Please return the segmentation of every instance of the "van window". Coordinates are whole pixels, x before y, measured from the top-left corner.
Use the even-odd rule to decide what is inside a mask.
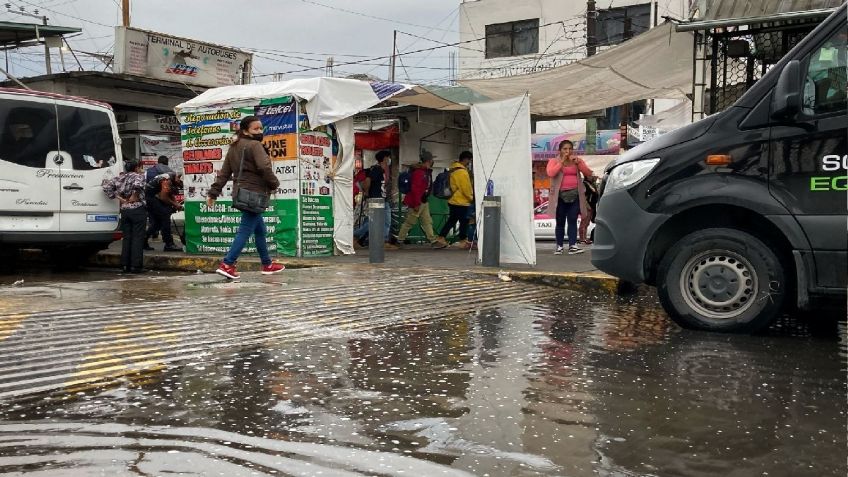
[[[115,142],[110,119],[106,112],[90,109],[59,105],[58,109],[59,115],[60,137],[61,149],[71,155],[74,170],[88,170],[106,167],[114,164],[116,160]]]
[[[845,29],[840,29],[828,40],[811,54],[807,63],[804,91],[804,112],[808,115],[818,115],[846,110],[846,88],[848,84],[846,70],[846,33]]]
[[[2,100],[0,104],[0,160],[34,168],[45,168],[49,152],[59,150],[58,145],[54,104],[29,101],[13,100]]]

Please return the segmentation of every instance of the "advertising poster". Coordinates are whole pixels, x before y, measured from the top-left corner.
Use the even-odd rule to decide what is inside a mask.
[[[140,144],[140,154],[142,163],[145,169],[158,164],[158,158],[163,155],[169,157],[169,166],[173,170],[179,172],[183,169],[183,162],[181,149],[182,145],[180,137],[176,136],[155,135],[139,134]]]
[[[262,122],[264,129],[263,143],[271,159],[275,174],[281,183],[276,195],[272,197],[273,210],[268,210],[265,215],[267,224],[271,215],[275,220],[275,234],[273,238],[276,243],[278,253],[285,256],[301,256],[299,238],[299,195],[298,191],[300,168],[298,161],[297,106],[292,96],[263,100],[255,108],[254,113]]]
[[[596,155],[618,155],[620,151],[621,135],[619,130],[597,130],[596,149]]]
[[[533,134],[531,140],[532,147],[533,169],[534,209],[548,202],[551,179],[547,176],[546,169],[547,160],[558,157],[558,148],[561,141],[570,140],[574,144],[576,154],[583,156],[590,168],[594,162],[606,164],[610,158],[606,161],[589,160],[596,157],[618,155],[620,148],[620,132],[616,130],[598,130],[596,137],[596,154],[592,156],[586,156],[586,133],[538,134]],[[598,174],[604,169],[594,169]]]
[[[214,207],[209,209],[205,201],[210,186],[214,183],[241,119],[249,115],[258,115],[264,121],[278,125],[279,130],[296,131],[296,106],[291,96],[249,104],[238,104],[219,109],[186,113],[180,116],[182,151],[185,174],[186,248],[189,253],[226,253],[237,231],[241,213],[231,207],[233,181],[228,182]],[[264,216],[268,232],[268,247],[272,255],[279,254],[291,256],[297,255],[298,199],[297,189],[298,171],[296,156],[297,134],[277,138],[272,134],[262,140],[269,152],[275,172],[281,184]],[[256,253],[252,238],[243,252]]]
[[[241,84],[245,72],[250,73],[252,55],[245,51],[144,30],[126,27],[116,27],[115,66],[115,73],[125,73],[189,84],[211,87]]]
[[[334,229],[333,214],[333,184],[330,175],[336,163],[338,148],[331,128],[324,131],[305,131],[300,133],[300,191],[302,256],[313,256],[332,255],[334,248],[333,233]]]

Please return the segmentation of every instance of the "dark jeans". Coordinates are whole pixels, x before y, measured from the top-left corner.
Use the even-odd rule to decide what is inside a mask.
[[[469,212],[470,206],[461,206],[449,204],[450,213],[447,221],[441,230],[439,236],[446,237],[447,235],[456,224],[459,223],[459,231],[457,237],[458,240],[466,240],[469,220]]]
[[[556,214],[555,231],[556,242],[557,246],[563,246],[564,240],[564,230],[567,219],[568,225],[568,236],[569,246],[576,246],[577,236],[577,219],[580,209],[579,199],[567,204],[558,198]]]
[[[261,214],[242,211],[241,222],[234,240],[229,251],[222,261],[228,265],[233,265],[236,261],[241,253],[251,235],[255,235],[255,242],[257,250],[263,265],[269,265],[273,262],[269,254],[266,241],[267,230]]]
[[[154,197],[148,201],[148,208],[150,219],[150,225],[147,231],[147,237],[155,237],[161,230],[163,241],[167,245],[174,245],[174,240],[171,228],[171,216],[173,212],[172,207],[166,204],[159,199]]]
[[[121,229],[123,236],[122,243],[121,264],[124,269],[141,269],[143,266],[143,249],[146,238],[147,212],[144,206],[133,209],[125,209],[121,210]]]

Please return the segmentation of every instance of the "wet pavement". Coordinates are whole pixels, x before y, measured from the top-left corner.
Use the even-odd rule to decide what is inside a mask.
[[[118,475],[269,475],[688,476],[817,476],[846,474],[846,326],[830,317],[815,320],[786,316],[762,336],[733,336],[683,331],[667,320],[652,296],[615,297],[583,294],[456,272],[421,272],[346,266],[290,271],[267,278],[251,272],[238,284],[211,275],[137,277],[114,274],[102,280],[0,287],[0,474],[53,476]]]

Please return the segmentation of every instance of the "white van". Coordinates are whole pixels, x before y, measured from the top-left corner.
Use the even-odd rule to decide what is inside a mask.
[[[38,248],[51,252],[59,259],[78,259],[104,248],[121,237],[118,231],[118,202],[107,198],[101,187],[102,179],[117,175],[123,167],[117,124],[111,107],[107,104],[81,98],[23,90],[0,88],[0,252],[6,253],[22,248]]]

